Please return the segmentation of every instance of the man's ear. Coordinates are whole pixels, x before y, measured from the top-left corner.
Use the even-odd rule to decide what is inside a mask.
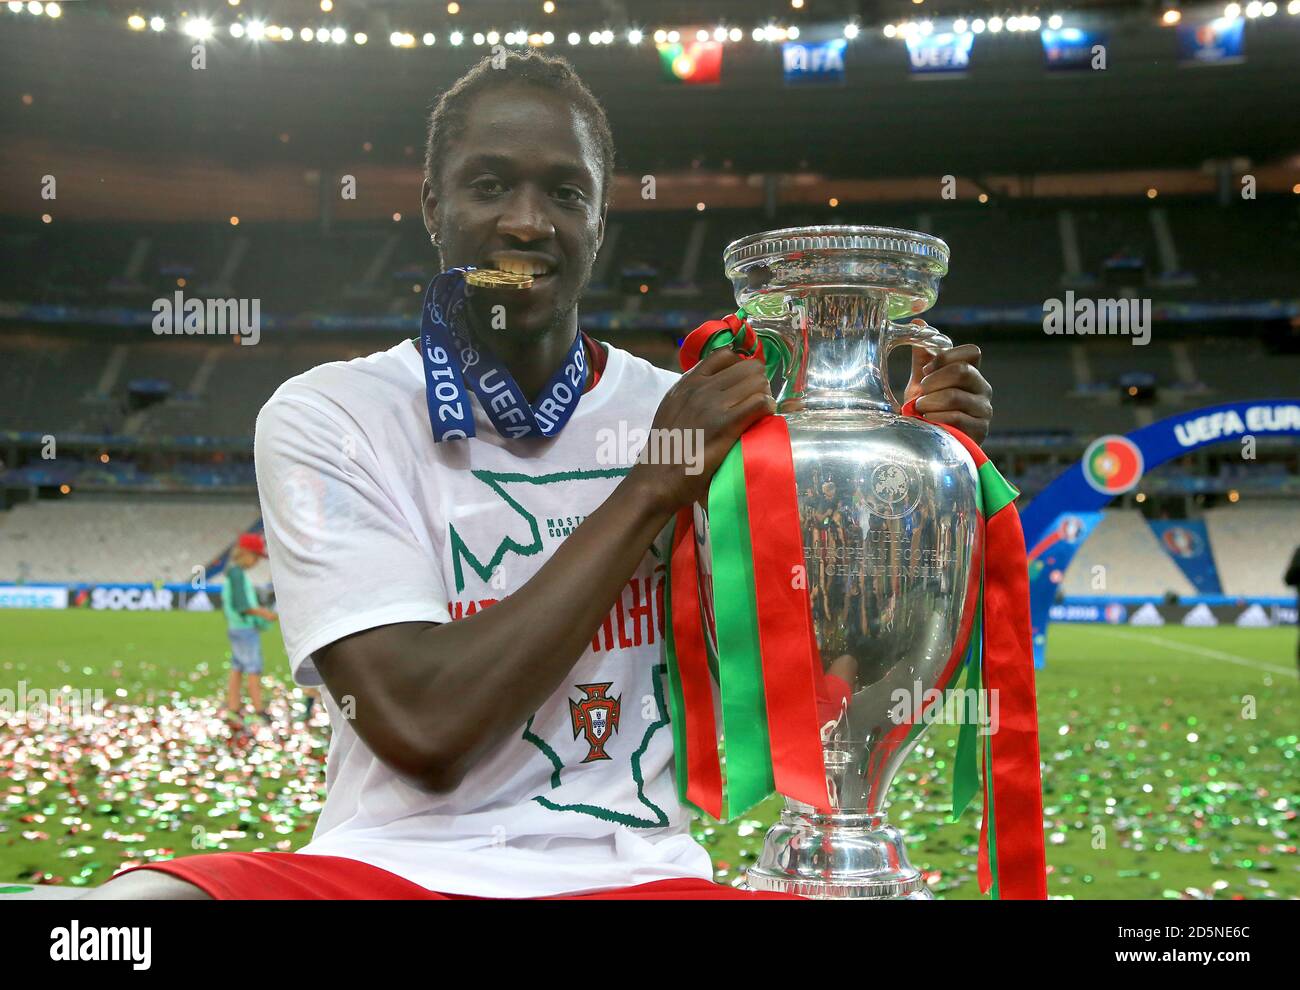
[[[421,197],[421,209],[425,227],[431,237],[437,233],[436,209],[438,202],[428,179],[425,179],[422,184]]]
[[[596,254],[598,254],[604,239],[606,227],[606,220],[608,207],[604,206],[598,220],[598,228],[596,248]]]

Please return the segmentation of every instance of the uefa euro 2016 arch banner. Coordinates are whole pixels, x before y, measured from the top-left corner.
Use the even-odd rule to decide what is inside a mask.
[[[1080,527],[1087,514],[1098,512],[1114,498],[1136,488],[1147,471],[1200,447],[1227,442],[1242,443],[1246,437],[1285,435],[1300,437],[1300,399],[1270,399],[1226,403],[1183,412],[1125,434],[1099,437],[1089,445],[1081,459],[1055,479],[1020,514],[1027,545],[1031,550],[1050,540],[1066,516],[1078,517]],[[1031,560],[1031,615],[1036,666],[1044,665],[1049,614],[1057,583],[1050,580],[1051,569],[1039,567],[1039,580],[1034,580],[1034,566]],[[1055,540],[1060,558],[1068,551],[1070,557],[1086,537],[1086,532],[1072,543]],[[1057,561],[1055,568],[1063,575],[1068,564]]]

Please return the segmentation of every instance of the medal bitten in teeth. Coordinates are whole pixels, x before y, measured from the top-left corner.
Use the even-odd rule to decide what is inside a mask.
[[[465,279],[468,285],[479,288],[514,289],[525,289],[531,287],[534,280],[533,275],[499,269],[478,268],[466,273]]]
[[[470,271],[465,278],[471,286],[510,289],[525,289],[531,287],[537,277],[551,274],[551,264],[540,258],[521,256],[512,252],[497,252],[486,257],[487,265]]]

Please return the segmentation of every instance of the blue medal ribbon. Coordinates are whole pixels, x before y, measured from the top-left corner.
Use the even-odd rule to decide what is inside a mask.
[[[435,442],[475,437],[473,409],[466,385],[476,394],[495,430],[507,439],[556,436],[567,422],[578,404],[586,382],[586,357],[580,334],[576,334],[567,356],[543,390],[536,405],[532,405],[503,364],[490,349],[475,347],[465,326],[466,274],[473,268],[452,268],[434,277],[426,291],[421,322],[421,353],[425,377],[427,406]]]

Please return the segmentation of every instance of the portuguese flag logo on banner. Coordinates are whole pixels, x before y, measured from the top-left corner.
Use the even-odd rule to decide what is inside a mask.
[[[1086,449],[1082,462],[1085,481],[1096,490],[1105,494],[1120,494],[1136,487],[1142,476],[1144,467],[1141,450],[1129,438],[1118,435],[1109,435],[1097,439]]]
[[[658,45],[663,78],[669,82],[693,84],[711,84],[720,82],[723,44],[715,41],[697,41],[684,44],[662,44]]]

